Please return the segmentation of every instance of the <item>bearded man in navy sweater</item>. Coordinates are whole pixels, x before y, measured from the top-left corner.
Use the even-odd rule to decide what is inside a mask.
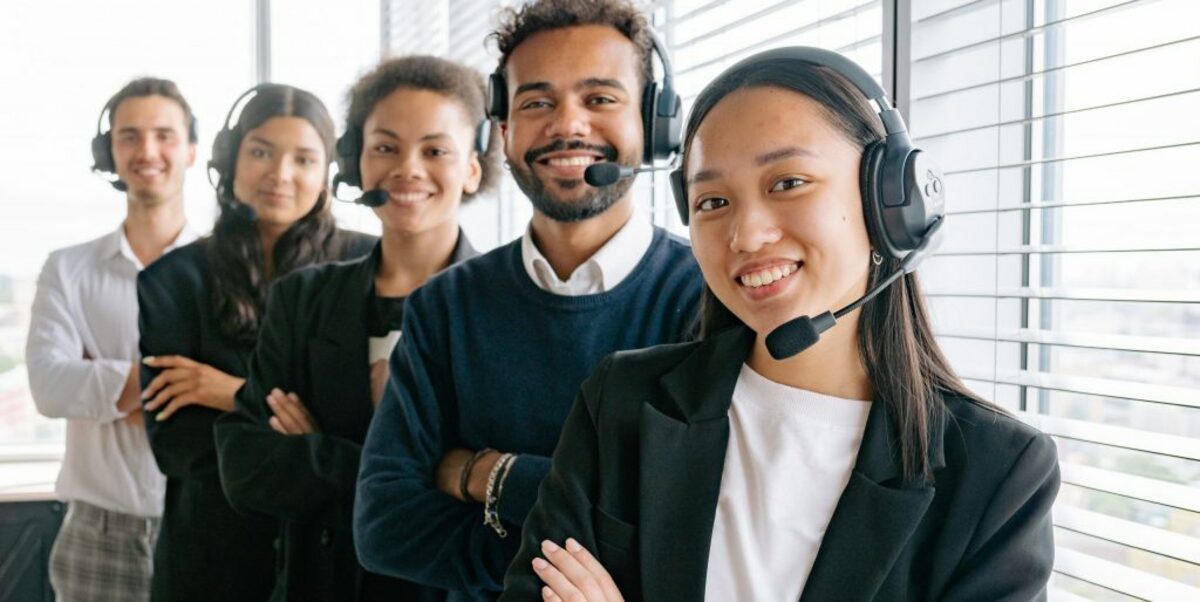
[[[631,177],[599,189],[584,182],[585,167],[604,160],[635,168],[643,158],[642,89],[653,80],[651,38],[646,18],[627,0],[540,0],[508,12],[495,36],[500,50],[501,86],[494,87],[506,105],[496,109],[512,174],[535,208],[530,224],[522,238],[443,272],[408,298],[401,341],[390,361],[391,378],[364,445],[354,513],[354,536],[359,559],[368,571],[401,577],[451,591],[451,600],[492,600],[498,596],[506,568],[519,548],[521,526],[535,501],[566,416],[581,384],[606,354],[687,339],[703,283],[687,242],[649,224],[648,217],[635,211]]]

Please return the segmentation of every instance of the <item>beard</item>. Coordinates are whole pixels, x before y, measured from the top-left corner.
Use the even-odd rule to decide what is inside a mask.
[[[616,148],[610,145],[593,145],[578,141],[566,142],[560,139],[548,145],[525,152],[522,165],[513,164],[511,172],[520,189],[530,200],[537,211],[558,222],[565,223],[579,222],[601,214],[626,195],[632,186],[634,178],[623,178],[613,185],[597,188],[592,187],[581,179],[575,180],[554,179],[559,189],[567,191],[581,190],[580,195],[571,199],[554,198],[541,178],[534,173],[533,164],[541,157],[549,153],[570,150],[587,150],[602,154],[606,161],[617,162],[618,156]]]

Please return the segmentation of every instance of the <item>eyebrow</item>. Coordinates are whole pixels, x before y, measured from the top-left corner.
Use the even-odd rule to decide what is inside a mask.
[[[247,141],[255,143],[271,148],[275,148],[276,145],[262,137],[256,136],[251,136]],[[311,147],[299,147],[297,150],[303,153],[320,153],[319,149]]]
[[[126,126],[119,129],[115,132],[119,135],[131,133],[137,133],[141,130],[133,126]],[[175,128],[164,126],[148,128],[152,131],[162,133],[175,133]]]
[[[756,166],[762,166],[785,159],[800,156],[815,158],[820,155],[810,150],[798,147],[787,147],[764,153],[756,157],[754,162]],[[721,174],[720,170],[712,169],[708,169],[695,173],[688,181],[689,184],[710,181],[718,178]]]
[[[578,91],[589,88],[600,87],[614,88],[623,91],[627,90],[625,86],[620,80],[612,78],[605,78],[591,77],[576,82],[572,87],[573,90]],[[517,87],[514,93],[514,96],[530,91],[548,91],[553,88],[549,82],[542,81],[525,83]]]
[[[388,129],[380,127],[377,127],[370,132],[373,134],[381,134],[400,141],[401,137],[398,134]],[[424,141],[443,138],[452,138],[448,133],[440,132],[435,132],[421,137],[419,140]]]

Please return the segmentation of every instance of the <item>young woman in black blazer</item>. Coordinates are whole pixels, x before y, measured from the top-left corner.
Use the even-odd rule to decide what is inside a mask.
[[[244,516],[234,511],[221,491],[213,432],[215,418],[233,409],[233,396],[242,383],[260,325],[268,284],[275,278],[303,266],[365,255],[375,238],[337,229],[331,214],[328,178],[335,142],[333,122],[324,106],[313,94],[287,85],[261,85],[239,98],[214,143],[210,172],[215,176],[220,212],[212,235],[168,254],[138,276],[141,368],[149,441],[159,467],[168,478],[163,522],[155,553],[152,595],[155,600],[265,600],[273,588],[275,523],[265,517]],[[235,124],[228,123],[243,100],[245,104]]]
[[[361,79],[350,91],[346,133],[338,143],[340,176],[369,190],[381,191],[382,204],[372,207],[384,227],[381,241],[365,259],[303,269],[274,284],[247,380],[236,396],[237,410],[218,419],[215,430],[224,489],[233,506],[278,518],[283,537],[274,600],[427,600],[444,598],[444,593],[389,577],[368,573],[357,563],[351,533],[351,516],[362,442],[387,380],[387,359],[399,336],[404,297],[438,271],[476,254],[457,224],[461,200],[489,187],[496,170],[488,145],[483,80],[476,71],[435,57],[405,57],[384,62]]]
[[[725,72],[698,96],[686,133],[683,167],[675,182],[696,255],[707,283],[700,341],[615,354],[586,382],[565,425],[550,473],[522,533],[522,549],[506,575],[504,600],[1024,600],[1043,599],[1054,559],[1050,510],[1060,482],[1052,440],[974,395],[959,381],[937,345],[916,277],[891,245],[897,228],[876,220],[903,198],[907,215],[927,204],[931,218],[916,223],[918,239],[936,236],[941,217],[941,178],[911,157],[889,162],[930,187],[926,191],[877,179],[890,168],[885,149],[909,143],[897,113],[875,114],[862,92],[869,77],[859,69],[848,79],[845,58],[813,49],[786,49],[755,56]],[[851,306],[823,336],[794,328],[793,319]],[[797,355],[768,334],[789,323],[782,331],[812,346]],[[862,306],[852,305],[878,284],[882,291]]]

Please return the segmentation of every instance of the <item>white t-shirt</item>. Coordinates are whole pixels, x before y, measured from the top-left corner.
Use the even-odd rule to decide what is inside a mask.
[[[802,592],[830,520],[851,473],[863,435],[872,402],[832,397],[772,382],[744,365],[737,380],[729,413],[730,432],[708,562],[705,599],[711,602],[737,600],[770,601],[797,600]]]

